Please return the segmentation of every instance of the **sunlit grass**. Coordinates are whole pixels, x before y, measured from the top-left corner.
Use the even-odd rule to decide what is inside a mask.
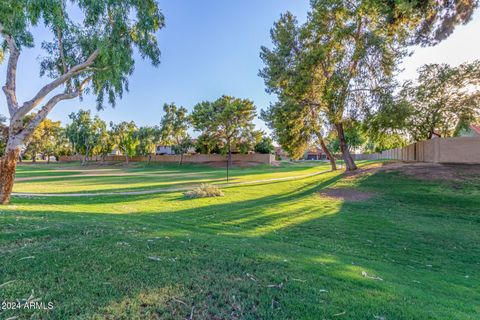
[[[0,288],[0,300],[27,299],[32,293],[43,301],[54,301],[55,309],[48,311],[0,311],[0,319],[17,316],[21,319],[186,319],[230,319],[478,319],[480,297],[480,232],[480,181],[473,180],[455,189],[450,183],[418,181],[393,173],[380,173],[347,180],[338,172],[328,172],[312,177],[221,188],[225,195],[217,198],[185,199],[181,191],[150,195],[32,198],[14,198],[11,205],[0,208],[0,285],[13,281]],[[326,165],[298,164],[274,168],[262,167],[233,170],[235,178],[254,179],[255,174],[278,177],[277,173],[294,176],[324,170]],[[179,181],[189,173],[206,172],[213,179],[222,177],[223,170],[196,166],[173,166],[117,168],[118,172],[167,175],[180,172]],[[347,202],[320,197],[318,191],[332,187],[352,187],[377,194],[374,198],[357,202]],[[25,188],[38,184],[38,192],[53,192],[54,181],[44,184],[34,180],[22,182]],[[93,178],[106,190],[120,190],[121,183],[108,184],[101,178]],[[68,176],[76,188],[91,188]],[[62,168],[51,170],[51,176],[57,176]],[[188,178],[188,184],[195,184],[197,180]],[[143,181],[145,189],[153,182]]]

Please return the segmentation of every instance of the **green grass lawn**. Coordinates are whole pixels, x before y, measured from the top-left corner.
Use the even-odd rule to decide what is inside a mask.
[[[348,179],[339,172],[330,172],[312,177],[223,188],[225,197],[188,200],[179,192],[130,196],[14,198],[11,205],[0,208],[0,300],[13,301],[31,297],[54,303],[54,310],[0,311],[1,320],[16,316],[20,319],[359,319],[480,319],[480,181],[474,180],[460,185],[447,182],[417,181],[395,172],[381,172]],[[44,193],[158,188],[181,184],[196,184],[203,179],[217,182],[224,177],[224,170],[197,166],[136,166],[129,168],[116,167],[119,173],[133,173],[133,176],[83,178],[75,174],[46,180],[48,171],[53,178],[69,166],[20,166],[20,175],[42,179],[17,183],[14,190]],[[301,163],[276,167],[259,167],[233,170],[234,180],[243,181],[308,174],[329,169],[326,164]],[[319,196],[319,190],[336,187],[347,187],[375,194],[371,199],[355,202],[336,200]]]
[[[209,182],[213,184],[226,183],[226,169],[213,168],[199,165],[186,164],[181,166],[177,164],[155,164],[147,165],[137,164],[127,167],[120,165],[112,166],[84,167],[77,165],[70,167],[61,166],[33,165],[19,166],[17,176],[18,180],[13,191],[26,193],[83,193],[122,192],[181,187]],[[278,166],[271,166],[263,165],[255,167],[241,168],[234,168],[230,170],[230,183],[239,183],[260,180],[284,178],[292,176],[299,176],[329,170],[328,163],[301,162],[299,163],[283,163]],[[28,178],[36,180],[24,180]]]

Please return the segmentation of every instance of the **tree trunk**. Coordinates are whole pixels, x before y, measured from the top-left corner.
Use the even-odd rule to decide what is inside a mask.
[[[343,159],[344,159],[347,171],[353,171],[357,169],[357,167],[350,153],[346,142],[345,137],[344,131],[342,122],[335,124],[339,140],[339,143],[342,154]]]
[[[326,155],[330,162],[331,166],[331,170],[333,171],[337,170],[336,166],[336,162],[333,156],[330,151],[326,145],[324,140],[321,137],[320,141],[321,147],[323,151]]]
[[[47,164],[50,164],[50,156],[51,155],[47,154]]]
[[[180,159],[180,165],[184,164],[183,163],[183,159],[184,155],[182,151]]]
[[[229,182],[229,172],[231,165],[232,160],[231,145],[230,141],[228,141],[228,150],[227,167],[227,182]]]
[[[9,203],[13,187],[16,169],[16,164],[20,151],[19,147],[8,147],[7,145],[6,152],[4,158],[0,160],[0,204],[4,205]]]
[[[125,155],[126,160],[126,164],[128,167],[129,163],[129,158],[128,154]]]
[[[150,153],[148,156],[148,163],[150,166],[152,156]]]

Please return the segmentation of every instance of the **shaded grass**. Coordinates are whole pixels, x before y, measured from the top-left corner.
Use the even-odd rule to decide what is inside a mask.
[[[53,301],[56,307],[50,311],[3,311],[0,317],[18,316],[22,318],[61,319],[185,319],[193,313],[193,319],[475,319],[479,313],[480,244],[479,181],[471,181],[458,190],[447,183],[416,181],[395,173],[380,172],[357,179],[345,179],[337,172],[304,179],[225,188],[225,197],[186,200],[181,193],[173,192],[159,195],[32,199],[16,198],[11,206],[0,208],[0,284],[12,280],[17,281],[0,288],[1,301],[28,297],[32,291],[44,301]],[[320,197],[317,191],[330,187],[351,187],[377,193],[378,197],[360,202],[342,202]],[[19,260],[31,256],[35,258]]]

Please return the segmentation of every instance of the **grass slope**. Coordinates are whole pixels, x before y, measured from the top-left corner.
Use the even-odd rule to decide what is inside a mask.
[[[480,295],[480,213],[479,180],[454,187],[448,183],[416,181],[396,173],[379,172],[359,179],[346,179],[337,172],[298,180],[225,188],[225,197],[187,200],[179,193],[137,196],[110,196],[77,198],[15,199],[12,205],[0,208],[0,300],[12,301],[32,296],[55,305],[52,311],[0,311],[0,319],[17,316],[21,319],[231,319],[478,319]],[[346,186],[375,193],[376,197],[360,202],[345,202],[319,197],[318,191],[325,188]],[[312,167],[298,170],[293,166],[278,169],[262,167],[245,169],[244,176],[259,174],[271,175],[274,170],[293,173],[324,169]],[[163,170],[177,173],[199,170],[172,166]],[[204,169],[214,176],[223,174],[217,169]],[[25,188],[36,182],[23,182]],[[134,168],[142,173],[151,169]]]

